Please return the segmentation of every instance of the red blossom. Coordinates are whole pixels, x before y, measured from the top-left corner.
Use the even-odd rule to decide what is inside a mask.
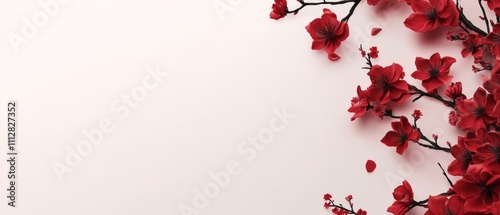
[[[270,14],[270,18],[273,19],[277,20],[282,18],[286,16],[287,14],[287,0],[275,0],[275,2],[272,6],[272,10]]]
[[[421,57],[416,57],[415,64],[418,70],[411,74],[412,77],[419,80],[422,80],[422,84],[427,91],[432,91],[448,83],[452,80],[453,76],[449,76],[449,71],[452,64],[456,62],[455,58],[450,57],[446,56],[442,58],[439,53],[435,53],[429,59],[425,59]]]
[[[494,11],[497,16],[500,16],[500,0],[486,0],[489,8],[493,11]]]
[[[391,104],[386,104],[388,105],[379,105],[375,106],[372,112],[372,114],[373,114],[378,117],[378,118],[383,119],[383,117],[387,115],[392,114],[392,110],[393,108]]]
[[[336,49],[340,46],[341,42],[345,40],[349,35],[349,30],[347,22],[341,22],[337,19],[337,15],[330,10],[325,8],[323,11],[324,13],[321,18],[318,18],[312,21],[306,28],[313,40],[312,47],[313,50],[321,50],[323,47],[328,54],[328,58],[333,61],[340,59],[339,55],[335,54]]]
[[[459,13],[453,0],[412,0],[411,5],[413,12],[404,22],[405,26],[416,32],[425,32],[436,29],[440,24],[445,27],[450,26],[458,26],[459,22]]]
[[[487,142],[486,137],[487,132],[486,128],[482,127],[474,131],[467,132],[467,134],[464,139],[464,144],[467,149],[472,152],[477,153],[477,149],[485,143]],[[473,161],[475,161],[475,163],[479,163],[483,162],[479,160],[477,155],[473,155]]]
[[[485,138],[486,142],[481,145],[477,148],[477,155],[483,164],[489,165],[492,164],[499,164],[500,160],[500,133],[499,133],[495,131],[491,131],[491,132],[486,133]]]
[[[400,121],[390,122],[393,130],[386,133],[386,134],[381,140],[381,142],[388,146],[392,147],[396,147],[396,152],[401,155],[408,147],[408,141],[417,141],[420,139],[420,135],[419,131],[415,130],[409,122],[407,118],[401,115]]]
[[[492,46],[491,49],[491,53],[496,56],[500,54],[500,24],[495,24],[491,33],[489,33],[486,37],[486,43]]]
[[[488,212],[490,206],[494,203],[499,201],[500,191],[500,174],[494,172],[486,166],[482,164],[476,164],[469,167],[466,174],[454,184],[454,188],[459,197],[465,200],[464,207],[465,213],[472,214],[483,214]]]
[[[326,202],[324,204],[324,208],[327,209],[331,208],[330,207],[330,203]]]
[[[495,104],[494,99],[492,95],[488,95],[486,91],[482,88],[478,88],[474,94],[473,99],[457,100],[457,107],[461,115],[459,120],[456,125],[464,130],[475,130],[483,126],[488,125],[496,121],[492,116]]]
[[[457,82],[455,83],[451,83],[448,87],[445,92],[445,95],[454,100],[459,99],[464,99],[466,98],[464,94],[462,92],[462,84],[461,82]]]
[[[323,199],[326,201],[331,199],[332,197],[332,195],[328,193],[326,193],[325,195],[324,193]]]
[[[490,93],[494,93],[494,91],[498,88],[500,88],[500,61],[496,60],[494,64],[490,74],[490,78],[486,80],[483,84],[484,88]]]
[[[443,196],[439,195],[441,196],[429,196],[428,203],[428,211],[423,215],[448,215],[446,214],[455,215],[464,214],[464,210],[463,205],[465,201],[458,196],[459,195],[454,195],[448,198],[447,196]]]
[[[482,47],[484,42],[484,38],[482,36],[475,34],[469,34],[467,38],[463,43],[464,48],[461,52],[462,57],[466,57],[471,54],[475,58],[479,58],[483,55],[483,51]]]
[[[423,116],[423,115],[421,111],[417,109],[416,109],[412,115],[416,120],[421,119],[419,118]]]
[[[456,126],[459,120],[460,119],[458,114],[456,114],[458,113],[454,111],[450,111],[449,115],[449,119],[448,120],[450,121],[448,121],[450,125],[455,126]]]
[[[387,212],[389,212],[395,215],[403,215],[407,212],[408,212],[414,200],[414,194],[411,185],[405,180],[404,180],[402,185],[398,186],[393,192],[393,196],[396,201],[387,209]]]
[[[401,103],[405,100],[411,96],[408,94],[409,88],[408,83],[404,80],[402,80],[404,76],[403,68],[399,64],[393,63],[391,66],[383,67],[378,65],[374,65],[370,70],[368,74],[372,83],[368,89],[370,96],[371,101],[378,101],[382,104],[385,104],[391,101],[398,103]]]
[[[455,145],[451,147],[451,154],[456,159],[452,161],[447,170],[450,175],[457,176],[461,176],[465,174],[467,170],[467,169],[472,162],[472,152],[465,146],[463,137],[458,137],[458,143]]]
[[[449,41],[453,41],[453,32],[449,31],[446,31],[446,35],[445,33],[446,37],[446,39]]]
[[[361,209],[359,209],[356,213],[356,215],[367,215],[367,212]]]
[[[366,55],[366,51],[365,51],[361,49],[359,49],[360,52],[362,57],[364,58]]]
[[[352,195],[349,195],[345,197],[346,201],[350,202],[353,198]]]
[[[358,96],[353,98],[351,101],[351,107],[347,111],[355,114],[351,117],[351,122],[357,118],[362,116],[366,113],[368,105],[369,105],[368,92],[366,91],[361,90],[361,88],[358,84],[357,90],[357,94]]]
[[[379,52],[377,47],[375,46],[374,46],[369,49],[370,51],[369,55],[371,56],[369,57],[375,58],[373,59],[378,58],[378,56]]]

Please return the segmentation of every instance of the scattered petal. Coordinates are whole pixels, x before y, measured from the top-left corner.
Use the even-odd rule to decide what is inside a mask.
[[[376,167],[376,163],[372,160],[367,160],[365,167],[366,167],[366,171],[369,173],[373,172],[374,171]]]
[[[380,33],[380,31],[383,29],[379,28],[373,28],[371,32],[371,36],[375,36]]]

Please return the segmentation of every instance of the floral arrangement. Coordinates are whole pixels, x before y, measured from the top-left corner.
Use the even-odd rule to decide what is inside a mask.
[[[404,26],[418,33],[433,31],[439,28],[447,28],[446,37],[449,41],[462,44],[463,48],[460,54],[463,58],[473,58],[472,72],[477,73],[482,72],[483,81],[473,95],[463,95],[462,90],[462,82],[454,81],[449,69],[458,61],[454,57],[442,56],[438,51],[430,56],[415,57],[415,70],[410,74],[411,78],[421,81],[421,86],[412,85],[408,83],[403,67],[397,63],[385,66],[374,64],[373,60],[379,57],[378,47],[374,46],[366,50],[360,45],[360,54],[366,63],[364,67],[371,82],[367,87],[357,86],[356,95],[351,101],[351,106],[348,110],[352,115],[352,121],[371,113],[380,118],[389,117],[395,120],[389,125],[393,128],[379,140],[387,146],[395,148],[396,153],[403,154],[411,143],[452,156],[454,160],[445,168],[438,164],[450,187],[444,188],[442,193],[432,194],[425,200],[416,200],[411,184],[406,180],[393,190],[394,203],[387,208],[387,212],[394,214],[405,214],[417,207],[425,208],[425,215],[459,214],[500,214],[500,0],[477,0],[482,15],[475,22],[480,22],[482,27],[473,23],[464,13],[460,0],[365,0],[324,0],[313,2],[298,0],[299,7],[290,9],[286,0],[275,0],[269,17],[276,20],[284,18],[291,13],[295,15],[305,8],[311,6],[331,6],[343,4],[352,4],[346,16],[340,19],[332,10],[325,8],[321,17],[313,20],[306,28],[313,41],[311,48],[315,50],[324,50],[331,61],[336,61],[342,58],[335,52],[349,36],[349,20],[359,5],[366,4],[372,6],[389,1],[396,1],[411,8],[413,12],[403,22]],[[428,135],[423,133],[417,122],[424,115],[420,110],[415,110],[411,116],[398,115],[393,111],[395,107],[408,100],[416,102],[423,97],[438,101],[450,109],[449,123],[463,131],[454,143],[441,143],[437,135]],[[368,214],[364,209],[354,209],[351,195],[345,197],[347,207],[335,202],[327,192],[324,196],[324,207],[336,214]],[[370,160],[366,164],[367,172],[375,170],[376,163]],[[371,33],[373,37],[383,29],[374,28]],[[457,176],[457,180],[452,181],[447,175]]]

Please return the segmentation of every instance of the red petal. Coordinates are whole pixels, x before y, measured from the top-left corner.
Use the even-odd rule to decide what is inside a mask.
[[[382,138],[381,142],[388,146],[398,146],[400,143],[400,139],[401,139],[399,134],[393,131],[390,131],[386,133],[386,135]]]
[[[422,84],[427,91],[429,92],[442,86],[445,83],[441,82],[438,78],[432,78],[422,81]]]
[[[423,12],[428,11],[432,9],[431,3],[429,1],[421,0],[413,0],[411,3],[412,10],[415,12]]]
[[[380,33],[380,31],[383,29],[379,28],[373,28],[371,32],[371,36],[375,36]]]
[[[438,23],[439,23],[437,19],[434,21],[430,20],[426,14],[420,12],[416,12],[412,14],[404,21],[405,26],[412,30],[416,32],[425,32],[436,29],[438,27]]]
[[[429,63],[432,68],[440,68],[441,66],[441,59],[440,54],[436,52],[437,53],[435,53],[430,57],[429,62]]]
[[[336,61],[340,59],[341,57],[334,53],[330,53],[328,56],[329,60],[334,61]]]
[[[372,160],[367,160],[366,164],[365,165],[366,170],[369,174],[370,173],[374,171],[376,167],[376,163]]]
[[[419,80],[426,80],[430,78],[431,77],[429,73],[425,71],[419,70],[418,70],[411,74],[412,77]]]
[[[337,19],[337,15],[329,9],[328,8],[324,8],[323,11],[324,15],[330,15],[335,19]]]
[[[415,62],[415,64],[417,68],[417,70],[420,70],[427,71],[430,66],[430,61],[429,59],[425,59],[421,57],[416,57]]]
[[[311,49],[314,50],[318,50],[322,49],[325,45],[325,42],[323,41],[316,40],[314,41],[313,41]]]

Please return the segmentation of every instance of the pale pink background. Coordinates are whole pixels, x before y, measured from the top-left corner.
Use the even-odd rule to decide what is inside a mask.
[[[16,54],[6,36],[11,32],[20,34],[23,17],[31,18],[40,8],[37,0],[0,0],[0,110],[6,111],[6,102],[11,98],[19,101],[19,176],[18,208],[6,207],[5,191],[1,191],[0,214],[24,214],[157,214],[180,215],[178,207],[182,204],[192,205],[193,189],[201,189],[212,180],[209,172],[223,170],[229,161],[234,160],[241,164],[241,173],[231,178],[231,183],[199,213],[204,215],[307,214],[331,214],[322,207],[322,195],[328,191],[340,202],[348,194],[354,194],[355,204],[374,214],[383,214],[393,200],[391,194],[395,184],[389,183],[385,176],[390,175],[408,179],[416,191],[416,198],[423,199],[446,190],[447,184],[436,163],[441,161],[446,167],[451,159],[441,151],[425,156],[419,147],[411,146],[404,156],[397,155],[394,148],[387,148],[379,141],[390,128],[390,119],[381,121],[372,116],[351,123],[347,110],[358,84],[367,87],[370,83],[365,71],[360,69],[364,62],[355,49],[359,44],[379,46],[381,59],[374,61],[385,66],[395,61],[403,65],[408,76],[415,70],[413,63],[416,56],[428,57],[435,52],[456,57],[459,61],[452,67],[452,74],[465,83],[465,91],[469,96],[480,81],[480,76],[471,74],[471,58],[463,60],[459,57],[460,43],[444,43],[444,32],[423,37],[405,28],[402,22],[411,12],[404,2],[398,10],[378,12],[362,3],[350,21],[351,35],[339,53],[343,58],[338,62],[330,62],[325,53],[310,50],[311,39],[304,28],[311,20],[320,16],[322,7],[306,8],[297,16],[275,21],[268,18],[272,1],[226,0],[161,1],[157,0],[73,0],[61,6],[60,11]],[[73,147],[84,138],[82,130],[94,129],[104,117],[113,120],[116,127],[114,132],[105,135],[103,142],[60,183],[50,166],[55,162],[64,162],[67,147]],[[144,67],[157,65],[171,75],[122,121],[111,109],[113,102],[139,84],[147,73]],[[274,115],[272,109],[284,107],[297,117],[248,163],[238,151],[239,144],[266,127]],[[447,124],[448,108],[423,98],[417,105],[425,115],[420,122],[425,133],[440,132],[441,142],[455,142],[457,130]],[[212,5],[217,1],[230,5],[232,9],[220,18]],[[368,158],[375,160],[379,166],[373,174],[367,174],[363,166]],[[0,162],[0,188],[7,187],[6,162]],[[376,38],[368,35],[372,27],[382,27],[383,31]],[[346,6],[332,8],[341,17],[345,16]],[[0,150],[0,158],[5,158],[6,147],[3,141]],[[409,115],[413,109],[404,108],[395,112]],[[478,12],[474,1],[466,10]],[[484,28],[476,18],[479,14],[472,13],[471,18]],[[6,130],[6,121],[1,121],[0,131]],[[420,162],[408,160],[423,154]],[[5,132],[0,135],[5,140]]]

